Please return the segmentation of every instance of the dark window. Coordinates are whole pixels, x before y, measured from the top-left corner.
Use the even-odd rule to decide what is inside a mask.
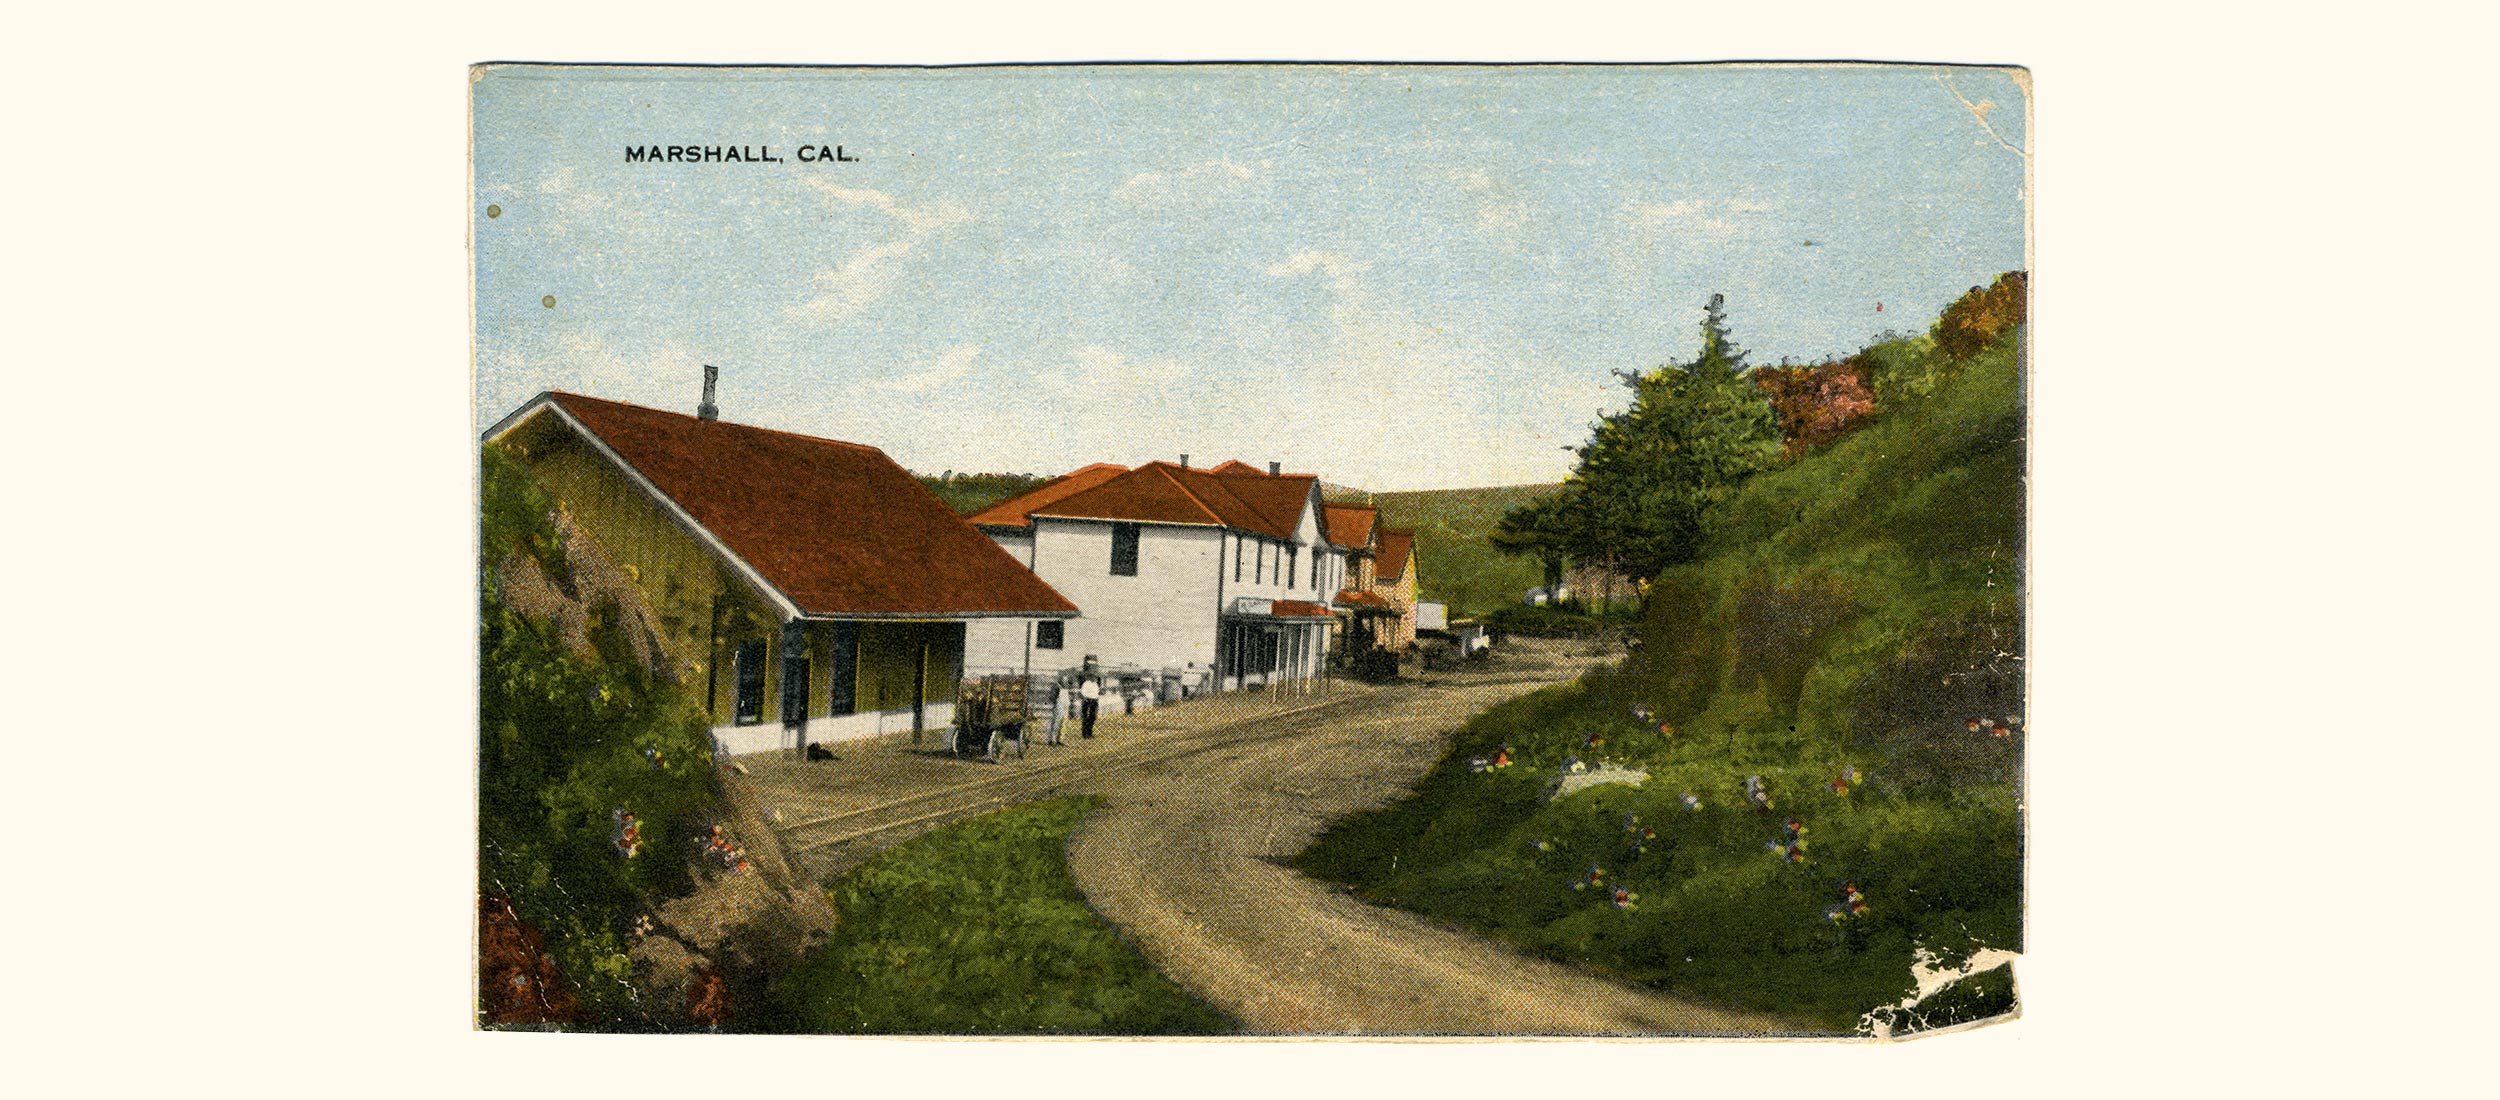
[[[735,649],[735,679],[736,687],[733,725],[751,725],[761,721],[766,675],[766,643],[760,639],[741,643]]]
[[[1035,648],[1056,650],[1064,648],[1064,621],[1056,620],[1048,620],[1037,623],[1035,635]]]
[[[1262,540],[1256,544],[1256,551],[1254,579],[1256,583],[1266,584],[1266,542]]]
[[[1245,549],[1245,540],[1237,536],[1234,540],[1235,556],[1233,581],[1238,582],[1243,581]]]
[[[1285,549],[1286,576],[1285,587],[1289,589],[1298,587],[1298,546],[1289,545]]]
[[[857,625],[850,622],[837,622],[832,627],[832,642],[833,650],[828,689],[829,713],[835,716],[853,714],[856,708]]]
[[[1110,570],[1111,575],[1134,576],[1138,574],[1140,527],[1133,523],[1114,523],[1112,529],[1112,540]]]

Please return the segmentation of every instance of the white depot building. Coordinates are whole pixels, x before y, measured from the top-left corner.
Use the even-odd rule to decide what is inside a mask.
[[[1330,542],[1318,479],[1232,461],[1210,469],[1191,467],[1155,461],[1132,469],[1112,464],[1089,465],[966,518],[1080,609],[1075,620],[981,620],[968,628],[966,660],[970,668],[1048,673],[1079,667],[1089,655],[1107,669],[1180,671],[1186,679],[1226,691],[1320,676],[1328,652],[1334,600],[1346,578],[1347,549]]]

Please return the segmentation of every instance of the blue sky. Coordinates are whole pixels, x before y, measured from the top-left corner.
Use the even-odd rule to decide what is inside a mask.
[[[475,84],[476,411],[482,426],[551,387],[692,412],[704,362],[720,366],[724,418],[872,444],[913,468],[1057,473],[1091,461],[1244,457],[1379,491],[1557,480],[1592,418],[1623,403],[1610,373],[1690,356],[1703,300],[1724,291],[1734,335],[1759,363],[1847,354],[1887,328],[1918,329],[1958,293],[2024,263],[2022,88],[2000,71],[1903,67],[1191,67],[910,70],[495,69]],[[628,165],[627,144],[769,145],[782,164]],[[838,143],[857,163],[800,164],[798,146]]]

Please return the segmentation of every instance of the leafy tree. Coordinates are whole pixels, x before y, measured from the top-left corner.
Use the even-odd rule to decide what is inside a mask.
[[[1647,579],[1673,566],[1697,560],[1710,511],[1750,474],[1770,465],[1779,455],[1782,441],[1768,398],[1752,379],[1745,355],[1728,333],[1723,295],[1714,294],[1704,308],[1701,351],[1691,363],[1667,365],[1644,373],[1616,372],[1635,397],[1630,408],[1599,421],[1570,480],[1581,518],[1565,526],[1572,557],[1610,562],[1635,578]]]
[[[1549,590],[1561,584],[1566,560],[1570,557],[1576,544],[1571,526],[1579,517],[1580,505],[1575,487],[1566,487],[1514,508],[1500,517],[1490,538],[1494,548],[1505,554],[1534,556],[1542,563],[1544,584]]]
[[[1937,349],[1956,364],[1969,359],[1996,341],[2000,334],[2027,321],[2027,273],[2016,271],[2003,273],[1988,288],[1975,287],[1944,309],[1931,330]]]
[[[1827,444],[1867,422],[1877,409],[1866,360],[1862,355],[1811,366],[1787,366],[1757,369],[1753,375],[1769,397],[1786,443],[1784,453],[1791,458]]]

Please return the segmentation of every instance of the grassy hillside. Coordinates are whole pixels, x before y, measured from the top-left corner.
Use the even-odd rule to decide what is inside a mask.
[[[683,847],[716,802],[706,722],[688,695],[668,678],[666,661],[637,656],[633,638],[654,636],[649,622],[633,615],[625,576],[593,546],[570,545],[550,515],[554,505],[521,464],[497,445],[482,449],[479,662],[478,828],[481,1022],[489,1026],[559,1024],[589,1029],[668,1027],[676,1005],[660,1004],[629,958],[631,916],[693,887]],[[569,605],[582,632],[572,637],[558,622]],[[628,837],[620,814],[634,815],[634,836]]]
[[[1495,551],[1488,540],[1494,525],[1506,511],[1559,488],[1558,483],[1372,494],[1368,500],[1379,509],[1384,525],[1416,529],[1422,599],[1447,601],[1453,616],[1479,616],[1519,602],[1526,591],[1543,583],[1541,565],[1531,558],[1506,556]],[[1347,499],[1365,499],[1358,492]]]
[[[1027,474],[959,473],[947,471],[938,475],[914,474],[917,478],[960,515],[967,515],[1044,483],[1048,478]]]
[[[1958,962],[1983,948],[2022,948],[2022,415],[2015,329],[1965,360],[1950,359],[1925,338],[1900,341],[1870,359],[1918,380],[1860,431],[1745,484],[1719,517],[1703,560],[1658,578],[1649,602],[1643,654],[1631,668],[1517,700],[1472,722],[1410,800],[1341,823],[1299,860],[1308,871],[1352,884],[1365,896],[1487,931],[1534,949],[1690,994],[1847,1029],[1910,992],[1916,961]],[[2014,983],[2000,973],[1887,1023],[1917,1027],[1980,1017],[2009,1009]],[[1547,802],[1548,783],[1572,756],[1646,769],[1645,783],[1594,786]],[[1508,745],[1513,765],[1479,772],[1469,762]],[[2011,723],[2004,737],[1964,723],[1981,717]],[[1749,779],[1764,789],[1767,807],[1748,797]]]

